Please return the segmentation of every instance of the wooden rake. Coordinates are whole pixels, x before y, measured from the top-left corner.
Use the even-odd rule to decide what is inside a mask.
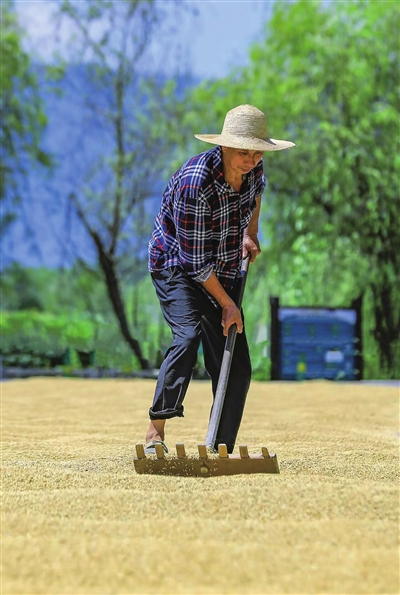
[[[225,344],[219,379],[212,409],[205,443],[198,445],[198,458],[194,456],[188,456],[182,443],[175,444],[177,456],[166,456],[161,444],[155,444],[156,455],[146,456],[143,444],[136,444],[136,455],[134,462],[136,472],[140,474],[155,474],[206,477],[228,475],[262,473],[280,473],[276,453],[269,453],[267,447],[261,447],[261,454],[249,454],[247,445],[239,445],[239,454],[228,454],[226,444],[218,444],[218,454],[213,451],[226,393],[237,332],[237,325],[232,325],[229,329]],[[237,306],[241,308],[250,259],[249,255],[242,261],[242,281]]]

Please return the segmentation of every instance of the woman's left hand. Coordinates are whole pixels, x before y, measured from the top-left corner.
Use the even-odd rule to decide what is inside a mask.
[[[254,262],[257,256],[261,251],[257,235],[255,233],[254,235],[244,234],[243,239],[243,259],[250,253],[250,262]]]

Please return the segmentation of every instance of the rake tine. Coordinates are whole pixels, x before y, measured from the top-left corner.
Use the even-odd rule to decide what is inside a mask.
[[[206,444],[198,444],[199,458],[186,456],[184,444],[178,443],[176,446],[178,457],[166,457],[161,444],[156,444],[156,457],[145,455],[144,445],[138,444],[136,449],[137,457],[134,458],[134,463],[137,473],[202,477],[224,476],[254,473],[280,473],[275,453],[269,454],[267,447],[262,447],[262,454],[250,455],[246,445],[239,445],[240,455],[228,455],[226,444],[219,444],[218,449],[219,457],[210,456]]]
[[[246,445],[239,445],[240,458],[245,459],[249,458],[249,456],[248,449]]]
[[[228,454],[227,447],[225,444],[219,444],[218,447],[218,453],[220,458],[228,458]]]
[[[185,447],[183,443],[177,443],[176,446],[176,450],[178,458],[183,459],[181,458],[186,458],[186,456]]]
[[[140,443],[139,443],[135,445],[135,447],[138,460],[139,459],[145,459],[146,457],[144,449],[144,445]]]
[[[157,459],[163,459],[164,457],[164,450],[162,445],[160,444],[155,444],[155,447]]]
[[[208,458],[207,449],[205,444],[199,444],[198,447],[199,457],[202,459],[206,459]]]

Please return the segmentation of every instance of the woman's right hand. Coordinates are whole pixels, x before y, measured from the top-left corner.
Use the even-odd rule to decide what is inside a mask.
[[[243,323],[240,311],[237,307],[233,301],[229,304],[223,306],[222,311],[222,319],[221,324],[223,327],[223,332],[224,336],[228,336],[228,332],[230,327],[234,324],[236,324],[238,333],[242,333],[243,329]]]

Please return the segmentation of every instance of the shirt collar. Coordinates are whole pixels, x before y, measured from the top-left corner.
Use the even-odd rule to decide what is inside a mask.
[[[230,187],[226,180],[224,176],[223,169],[222,154],[222,150],[221,146],[216,146],[213,150],[214,153],[213,158],[213,176],[216,187],[219,194],[226,194]]]

